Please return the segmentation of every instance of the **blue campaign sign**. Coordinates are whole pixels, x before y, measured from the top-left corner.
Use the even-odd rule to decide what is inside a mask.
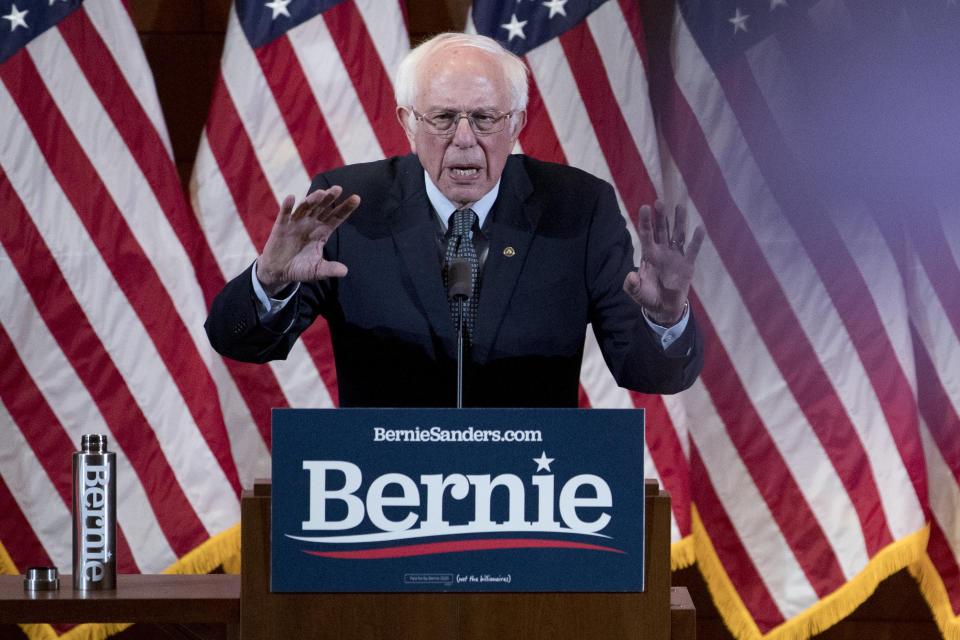
[[[277,409],[273,411],[271,590],[277,592],[502,591],[643,591],[644,568],[643,410],[511,409]]]

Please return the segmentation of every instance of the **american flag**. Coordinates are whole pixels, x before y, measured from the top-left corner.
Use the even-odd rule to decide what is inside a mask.
[[[523,56],[531,71],[528,123],[519,138],[518,149],[540,159],[574,165],[614,184],[635,248],[639,246],[635,233],[638,210],[642,204],[651,204],[663,190],[657,138],[647,83],[647,54],[640,5],[634,0],[546,1],[473,1],[466,30],[493,37],[516,54]],[[689,479],[685,409],[677,397],[637,394],[618,387],[607,368],[593,335],[589,331],[581,376],[581,407],[615,408],[643,407],[646,411],[645,471],[671,493],[675,566],[685,566],[692,559]]]
[[[960,203],[956,80],[958,8],[956,2],[882,3],[833,0],[687,0],[640,17],[635,2],[474,1],[470,28],[494,37],[529,61],[533,78],[529,125],[519,141],[526,153],[579,166],[613,182],[627,218],[656,197],[684,205],[709,236],[698,262],[692,302],[707,342],[706,369],[692,390],[664,399],[627,394],[608,380],[596,348],[584,355],[584,405],[643,406],[647,409],[647,467],[673,495],[673,567],[697,563],[727,624],[738,638],[802,638],[824,629],[854,610],[882,579],[905,567],[915,575],[944,635],[960,634],[960,341]]]
[[[822,629],[854,609],[882,578],[906,567],[916,576],[945,636],[959,633],[960,598],[956,559],[960,558],[960,380],[960,297],[960,245],[957,176],[944,180],[938,135],[957,136],[956,80],[930,73],[957,52],[958,7],[945,2],[898,3],[827,0],[812,2],[774,0],[763,2],[681,2],[672,27],[672,54],[654,84],[668,199],[686,201],[706,226],[711,241],[700,256],[696,286],[710,353],[701,384],[684,396],[691,435],[691,494],[699,521],[694,531],[695,554],[730,627],[743,638],[776,632],[802,635]],[[919,37],[946,47],[933,55],[914,46]]]
[[[0,429],[6,442],[0,457],[0,571],[18,574],[31,565],[56,565],[64,573],[71,573],[71,453],[79,448],[81,433],[105,433],[119,461],[117,570],[124,573],[213,569],[181,558],[237,523],[241,482],[225,422],[216,399],[218,369],[202,329],[210,291],[202,288],[195,269],[206,265],[204,238],[181,190],[152,77],[126,6],[120,0],[20,0],[0,4],[0,201],[4,217],[0,230],[0,359]]]
[[[906,566],[917,578],[945,637],[960,635],[960,287],[960,198],[956,184],[956,127],[929,134],[960,96],[949,80],[957,55],[956,2],[924,0],[907,10],[888,3],[782,0],[683,2],[662,40],[645,41],[643,18],[634,0],[474,2],[469,28],[492,35],[527,59],[533,72],[529,123],[519,143],[525,153],[582,167],[614,183],[626,217],[656,197],[684,204],[710,235],[699,260],[693,305],[707,339],[707,368],[693,389],[673,397],[638,396],[616,387],[591,341],[581,377],[583,406],[647,408],[647,466],[673,495],[673,565],[698,564],[725,619],[739,637],[805,637],[849,613],[882,578]],[[258,255],[283,195],[304,193],[314,172],[409,150],[393,115],[392,76],[409,43],[400,1],[237,1],[230,16],[220,76],[196,160],[188,207],[180,191],[162,116],[135,31],[121,0],[25,0],[0,4],[0,199],[6,219],[0,227],[0,351],[0,420],[8,443],[0,454],[0,571],[14,574],[35,563],[70,567],[69,516],[70,462],[82,432],[108,432],[120,463],[120,571],[204,571],[236,560],[239,489],[269,471],[269,408],[334,405],[336,379],[324,325],[313,326],[287,361],[259,367],[221,359],[208,348],[201,325],[211,296]],[[923,150],[939,163],[916,166],[916,153],[887,164],[861,152],[851,131],[872,131],[860,112],[841,122],[835,115],[874,105],[868,99],[811,105],[790,78],[826,77],[852,26],[880,28],[880,43],[920,42],[918,89],[902,101],[917,117],[887,128],[876,145]],[[908,66],[897,49],[878,48],[872,60]],[[847,169],[866,163],[875,177],[867,191]],[[860,67],[849,65],[834,94],[847,95]],[[807,65],[803,44],[827,58]],[[884,74],[863,79],[864,93]]]
[[[399,0],[235,1],[229,14],[225,43],[208,119],[200,140],[189,191],[210,258],[210,268],[198,274],[210,301],[223,285],[250,265],[263,247],[283,197],[291,193],[302,199],[314,174],[348,163],[374,160],[409,152],[409,146],[395,116],[392,78],[409,45],[403,5]],[[255,478],[270,476],[270,409],[286,407],[333,407],[336,400],[336,374],[326,324],[320,318],[301,338],[285,361],[256,366],[215,357],[217,389],[242,485],[249,488]]]
[[[194,211],[182,192],[150,71],[125,4],[120,0],[22,0],[0,3],[0,201],[5,218],[0,228],[0,356],[0,423],[7,443],[0,455],[0,572],[21,573],[27,566],[52,564],[71,572],[70,504],[72,455],[83,433],[106,433],[118,457],[118,572],[196,572],[239,567],[239,491],[269,473],[269,408],[332,405],[333,365],[319,325],[287,364],[264,368],[224,360],[212,352],[202,328],[209,302],[226,281],[256,257],[284,194],[304,194],[312,174],[325,168],[409,151],[393,113],[393,69],[410,47],[400,2],[237,2],[231,13],[221,70],[191,185]]]
[[[206,301],[194,271],[200,235],[179,186],[166,129],[139,39],[124,5],[116,0],[50,1],[9,3],[1,36],[0,97],[0,186],[5,220],[0,228],[3,300],[0,322],[2,424],[7,445],[0,457],[5,548],[16,568],[51,562],[66,571],[70,566],[70,516],[71,452],[78,449],[81,433],[107,433],[123,474],[118,502],[120,571],[161,571],[210,536],[235,524],[240,484],[222,416],[210,398],[217,394],[202,326]]]
[[[253,262],[264,245],[282,199],[290,193],[303,198],[314,174],[349,163],[369,161],[409,152],[409,145],[395,117],[392,78],[409,45],[402,2],[377,0],[257,1],[237,0],[230,11],[225,44],[208,120],[201,138],[190,186],[191,202],[200,222],[216,267],[200,276],[214,293]],[[270,409],[276,407],[332,407],[336,397],[336,376],[327,327],[321,318],[301,338],[286,360],[259,367],[222,359],[217,380],[226,423],[237,431],[231,441],[244,484],[269,475]]]

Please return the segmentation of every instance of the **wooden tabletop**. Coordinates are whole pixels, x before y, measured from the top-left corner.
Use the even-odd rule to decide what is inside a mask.
[[[0,575],[0,623],[81,623],[85,622],[214,623],[235,623],[239,621],[240,603],[240,576],[219,574],[205,575],[117,575],[117,589],[106,591],[73,591],[71,575],[60,575],[60,590],[25,592],[23,575]]]

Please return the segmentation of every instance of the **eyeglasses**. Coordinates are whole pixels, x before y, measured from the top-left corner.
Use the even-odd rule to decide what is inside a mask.
[[[468,113],[460,111],[448,110],[435,110],[422,115],[410,106],[410,108],[417,121],[423,123],[427,131],[432,134],[442,136],[450,136],[454,134],[461,118],[466,118],[474,134],[478,136],[488,135],[500,132],[505,128],[507,120],[514,115],[514,111],[502,112],[491,110],[476,110]]]

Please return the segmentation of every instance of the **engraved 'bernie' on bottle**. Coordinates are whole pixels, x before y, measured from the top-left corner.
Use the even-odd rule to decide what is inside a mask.
[[[116,585],[116,563],[115,556],[116,534],[116,453],[107,451],[107,436],[98,434],[81,435],[81,451],[73,453],[73,585],[76,590],[95,590],[114,589]]]

